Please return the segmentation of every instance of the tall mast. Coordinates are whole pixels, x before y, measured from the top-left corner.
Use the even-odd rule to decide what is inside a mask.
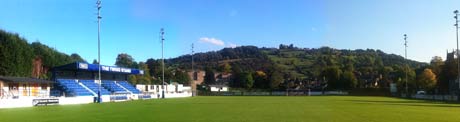
[[[405,86],[406,94],[407,95],[409,94],[408,89],[408,77],[407,72],[409,71],[409,67],[407,63],[407,34],[404,34],[404,38],[405,44],[404,42],[405,50],[405,61],[406,65],[405,70],[406,68],[405,75],[405,85],[406,87]]]
[[[455,20],[455,24],[454,25],[456,28],[456,38],[457,46],[456,44],[457,50],[455,52],[457,56],[457,70],[458,74],[457,77],[457,81],[459,84],[459,89],[458,91],[460,92],[460,62],[459,64],[460,60],[459,62],[460,58],[459,48],[458,35],[458,27],[459,29],[458,25],[459,27],[458,22],[459,22],[458,19],[459,11],[457,10],[454,11],[455,17],[454,15]],[[459,97],[460,95],[460,93],[458,93],[457,93]],[[460,96],[459,98],[458,100],[460,101]]]
[[[97,14],[98,30],[98,77],[99,83],[98,94],[98,98],[97,102],[100,103],[101,103],[101,87],[102,83],[101,78],[101,68],[100,51],[100,20],[102,17],[100,16],[101,2],[100,0],[97,0],[96,5],[97,3],[98,16]]]
[[[165,41],[164,36],[164,30],[162,27],[160,31],[161,36],[162,50],[162,83],[163,85],[162,98],[165,98],[165,93],[164,93],[166,88],[164,78],[164,66],[165,68],[164,59],[164,39]]]
[[[196,89],[195,83],[194,85],[195,81],[195,77],[194,62],[194,57],[193,59],[194,53],[194,45],[192,42],[192,52],[191,56],[192,60],[192,65],[191,63],[192,67],[191,65],[192,69],[192,79],[190,85],[191,86],[190,89],[191,87],[192,96],[194,96],[194,86]]]

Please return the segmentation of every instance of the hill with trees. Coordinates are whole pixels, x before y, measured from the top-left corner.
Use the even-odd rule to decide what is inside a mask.
[[[416,71],[420,70],[423,71],[429,64],[406,59],[398,55],[385,53],[379,50],[368,49],[364,50],[360,49],[354,50],[336,49],[328,47],[314,48],[299,48],[292,45],[285,45],[281,44],[278,48],[260,48],[253,46],[244,46],[233,48],[225,48],[221,50],[194,54],[195,68],[203,70],[207,68],[211,68],[215,71],[220,72],[224,72],[226,67],[231,67],[231,71],[234,75],[234,80],[230,83],[233,87],[248,88],[248,83],[237,83],[247,81],[249,81],[244,79],[248,73],[253,75],[255,82],[252,88],[271,89],[299,87],[303,86],[309,82],[314,81],[318,84],[328,84],[328,89],[335,89],[348,90],[353,88],[388,87],[390,83],[396,83],[401,87],[405,77],[405,73],[408,72],[408,79],[411,83],[409,84],[416,84]],[[191,55],[184,55],[179,57],[166,60],[168,65],[182,69],[190,70],[191,66]],[[406,61],[408,65],[405,65]]]

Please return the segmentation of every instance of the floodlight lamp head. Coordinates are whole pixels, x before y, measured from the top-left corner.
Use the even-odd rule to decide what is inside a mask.
[[[101,1],[99,0],[95,3],[97,4],[97,9],[100,10],[101,8]]]
[[[458,14],[459,12],[460,11],[456,10],[455,9],[454,14]]]

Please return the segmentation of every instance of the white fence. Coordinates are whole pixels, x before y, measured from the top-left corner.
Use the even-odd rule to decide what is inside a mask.
[[[416,94],[418,95],[412,95],[411,98],[416,99],[427,100],[431,100],[446,101],[458,101],[458,96],[454,95],[422,95]]]

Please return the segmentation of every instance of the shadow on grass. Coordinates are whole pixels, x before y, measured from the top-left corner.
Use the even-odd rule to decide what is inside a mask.
[[[460,105],[456,105],[443,103],[442,102],[424,101],[390,101],[386,101],[368,100],[346,100],[344,101],[351,102],[359,104],[373,104],[390,105],[408,106],[412,106],[429,107],[456,107],[460,108]]]

